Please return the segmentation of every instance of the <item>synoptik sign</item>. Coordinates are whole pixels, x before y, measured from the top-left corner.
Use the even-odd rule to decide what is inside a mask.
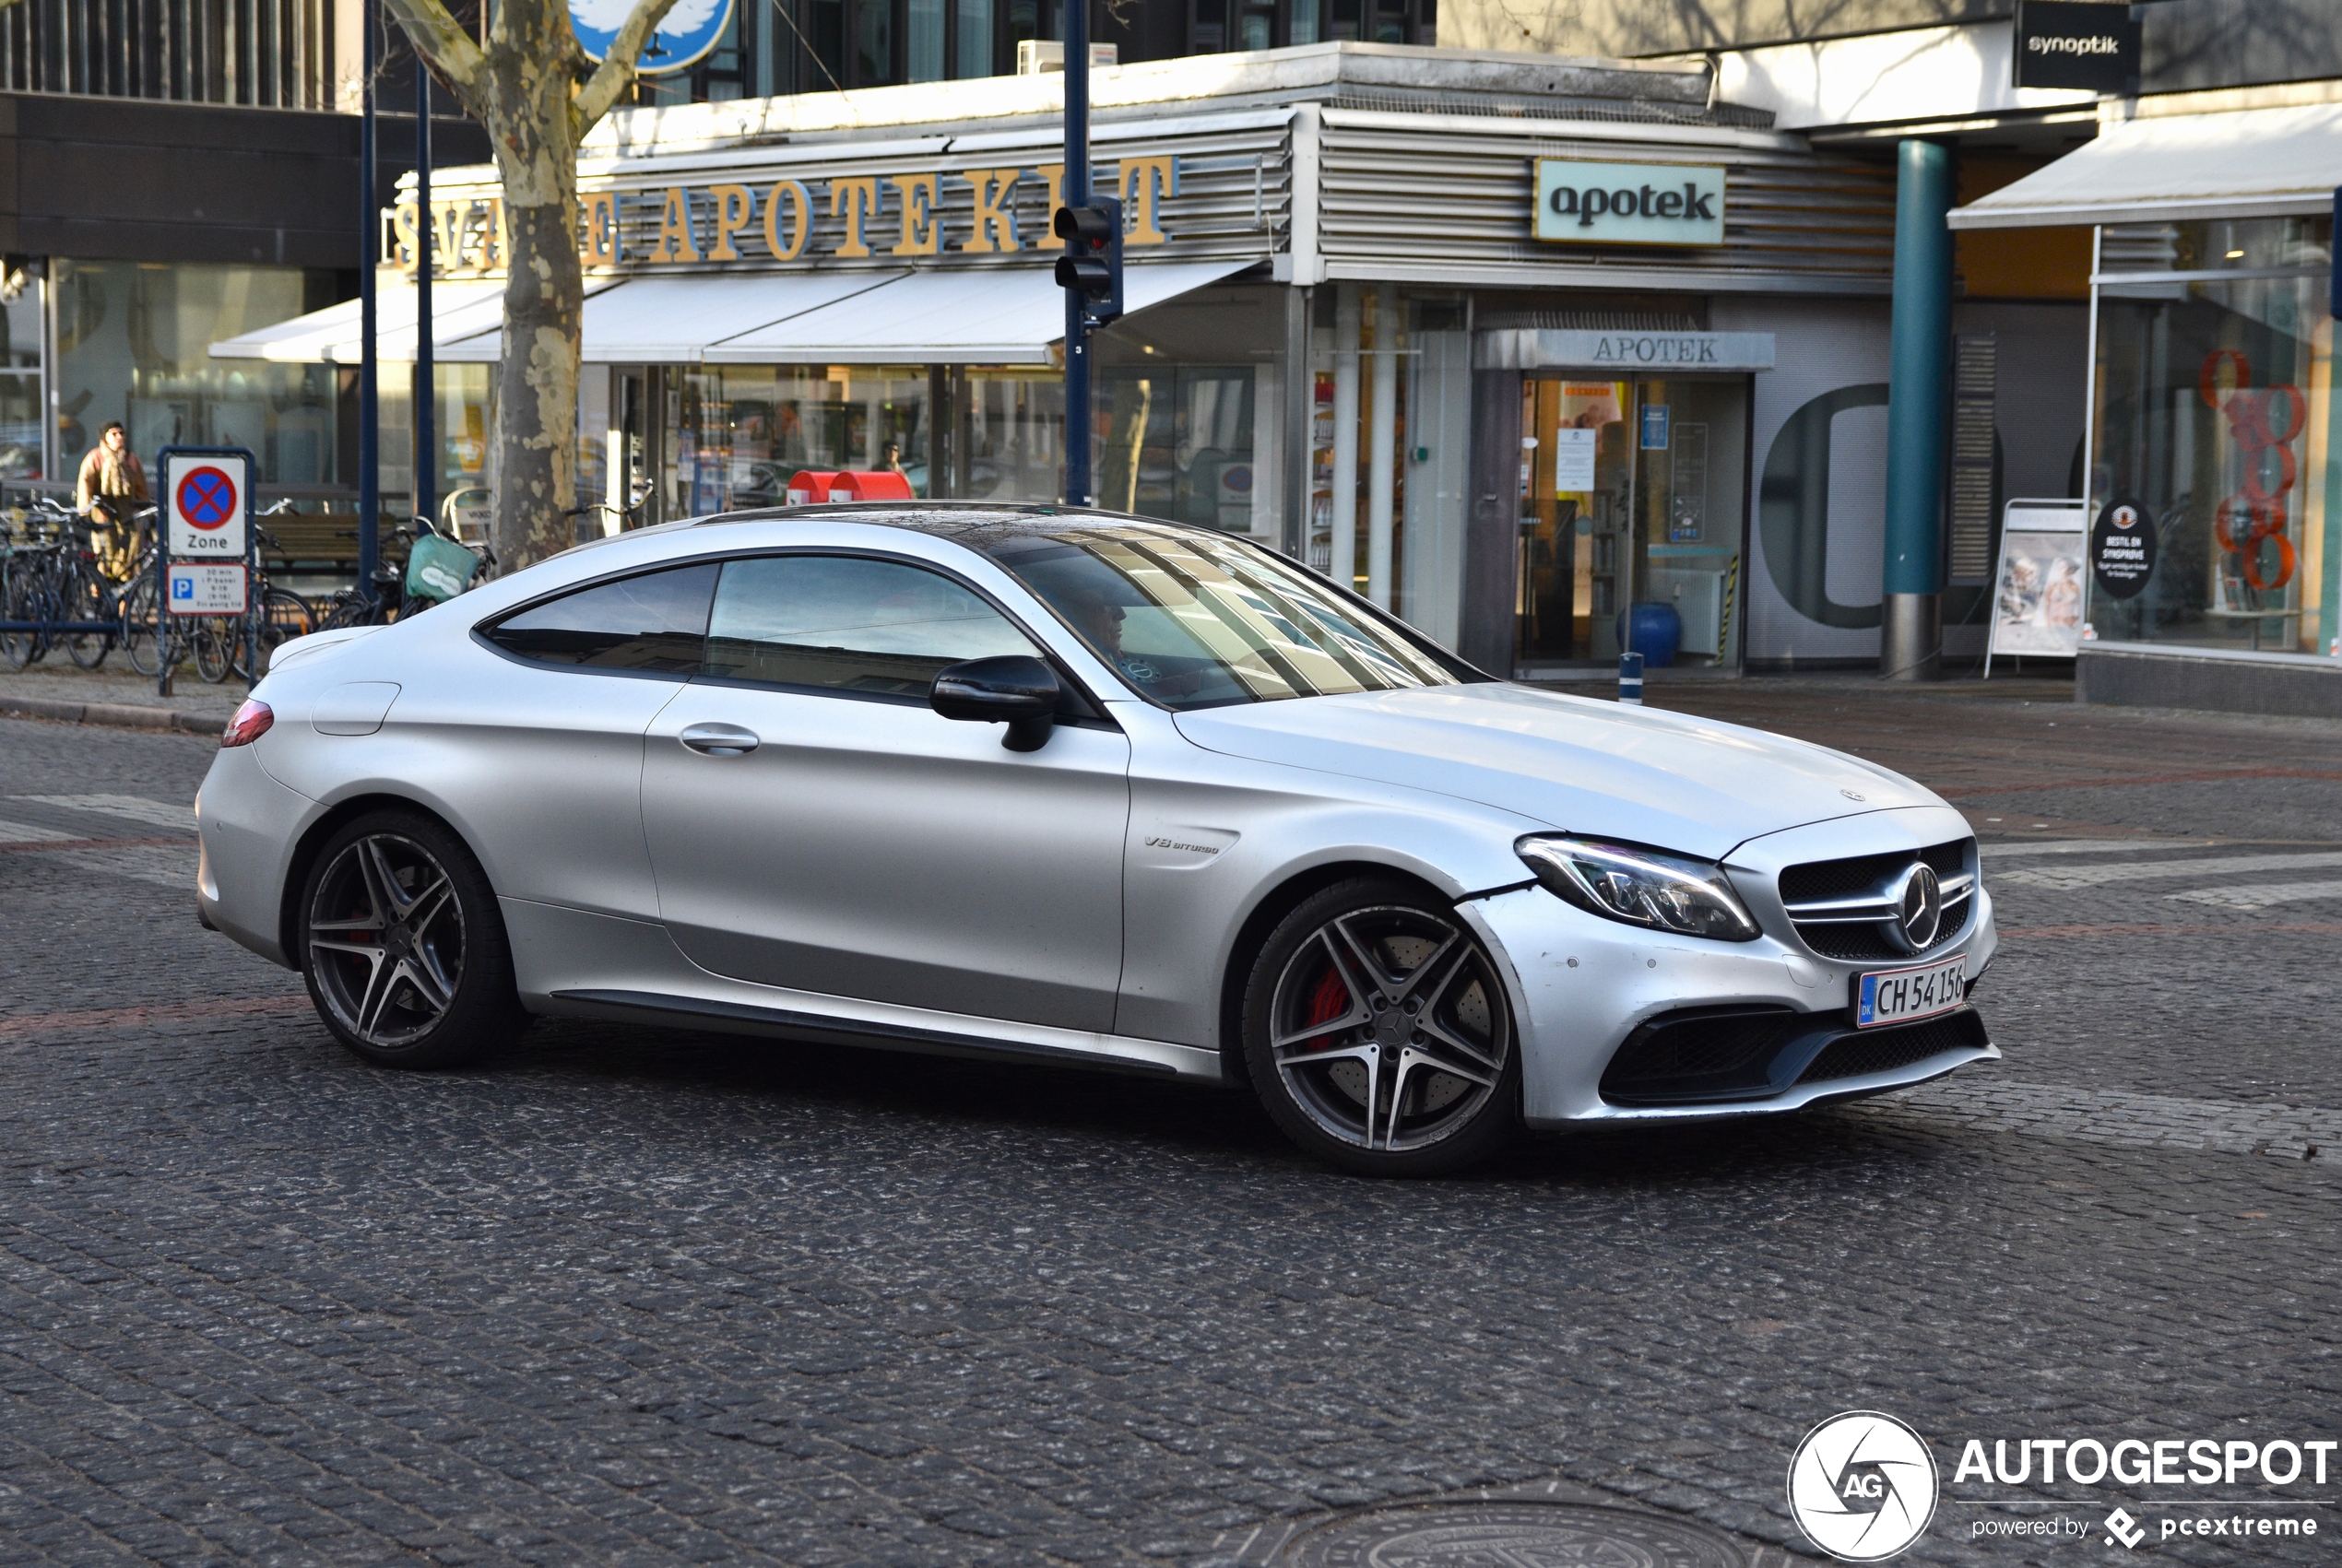
[[[1539,240],[1565,243],[1715,246],[1723,243],[1726,171],[1721,167],[1671,164],[1589,162],[1551,159],[1537,160],[1535,235]]]

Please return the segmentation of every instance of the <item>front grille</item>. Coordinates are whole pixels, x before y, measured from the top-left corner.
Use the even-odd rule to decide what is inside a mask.
[[[1881,893],[1916,860],[1926,863],[1941,878],[1975,874],[1973,839],[1959,839],[1913,850],[1795,865],[1781,871],[1778,888],[1802,941],[1819,956],[1844,961],[1913,961],[1956,942],[1966,930],[1974,906],[1973,887],[1946,898],[1937,937],[1918,953],[1910,952],[1897,937],[1893,921],[1852,922],[1799,919],[1796,906]]]
[[[1981,1017],[1970,1008],[1937,1018],[1842,1036],[1822,1050],[1796,1080],[1802,1084],[1861,1077],[1904,1067],[1948,1051],[1981,1047],[1990,1043]]]

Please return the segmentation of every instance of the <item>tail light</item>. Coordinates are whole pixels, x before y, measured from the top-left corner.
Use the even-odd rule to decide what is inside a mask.
[[[267,732],[273,724],[273,711],[267,703],[254,699],[248,699],[239,708],[225,728],[219,742],[223,749],[250,744]]]

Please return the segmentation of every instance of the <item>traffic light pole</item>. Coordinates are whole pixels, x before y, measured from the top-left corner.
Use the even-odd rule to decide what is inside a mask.
[[[1068,505],[1087,506],[1093,503],[1090,362],[1087,341],[1090,304],[1088,295],[1079,287],[1065,288],[1065,499]],[[1064,9],[1063,71],[1065,142],[1061,203],[1066,209],[1080,209],[1091,205],[1088,141],[1090,53],[1087,0],[1070,0]],[[1065,242],[1070,253],[1077,243],[1069,238]]]

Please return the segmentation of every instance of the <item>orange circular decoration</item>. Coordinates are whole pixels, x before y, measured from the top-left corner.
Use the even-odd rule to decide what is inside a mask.
[[[2255,400],[2254,417],[2261,435],[2270,443],[2288,443],[2301,433],[2306,422],[2307,399],[2299,388],[2289,383],[2277,383],[2263,391]],[[2289,413],[2289,419],[2284,429],[2277,430],[2270,420],[2269,412],[2281,394]]]
[[[2263,412],[2265,392],[2239,388],[2231,393],[2220,408],[2229,421],[2231,439],[2249,459],[2272,443],[2266,436]]]
[[[2247,385],[2251,378],[2249,361],[2240,350],[2223,348],[2209,351],[2202,363],[2199,374],[2199,394],[2206,406],[2216,409],[2222,407],[2224,400],[2219,395],[2218,370],[2223,360],[2230,361],[2235,369],[2231,390]]]
[[[2250,454],[2241,479],[2243,494],[2252,501],[2264,502],[2274,501],[2292,488],[2298,477],[2298,466],[2292,449],[2286,445],[2271,445]],[[2264,458],[2268,452],[2275,452],[2279,457],[2280,478],[2273,488],[2263,485]]]
[[[2286,586],[2293,577],[2298,562],[2298,557],[2289,536],[2280,533],[2266,536],[2242,553],[2244,581],[2256,591],[2270,591]],[[2273,578],[2264,580],[2261,570],[2264,553],[2263,545],[2274,542],[2278,551],[2278,570]]]
[[[2256,501],[2239,495],[2221,501],[2216,513],[2215,534],[2223,550],[2243,551],[2263,536],[2283,532],[2288,525],[2287,509],[2281,498],[2267,501]]]

